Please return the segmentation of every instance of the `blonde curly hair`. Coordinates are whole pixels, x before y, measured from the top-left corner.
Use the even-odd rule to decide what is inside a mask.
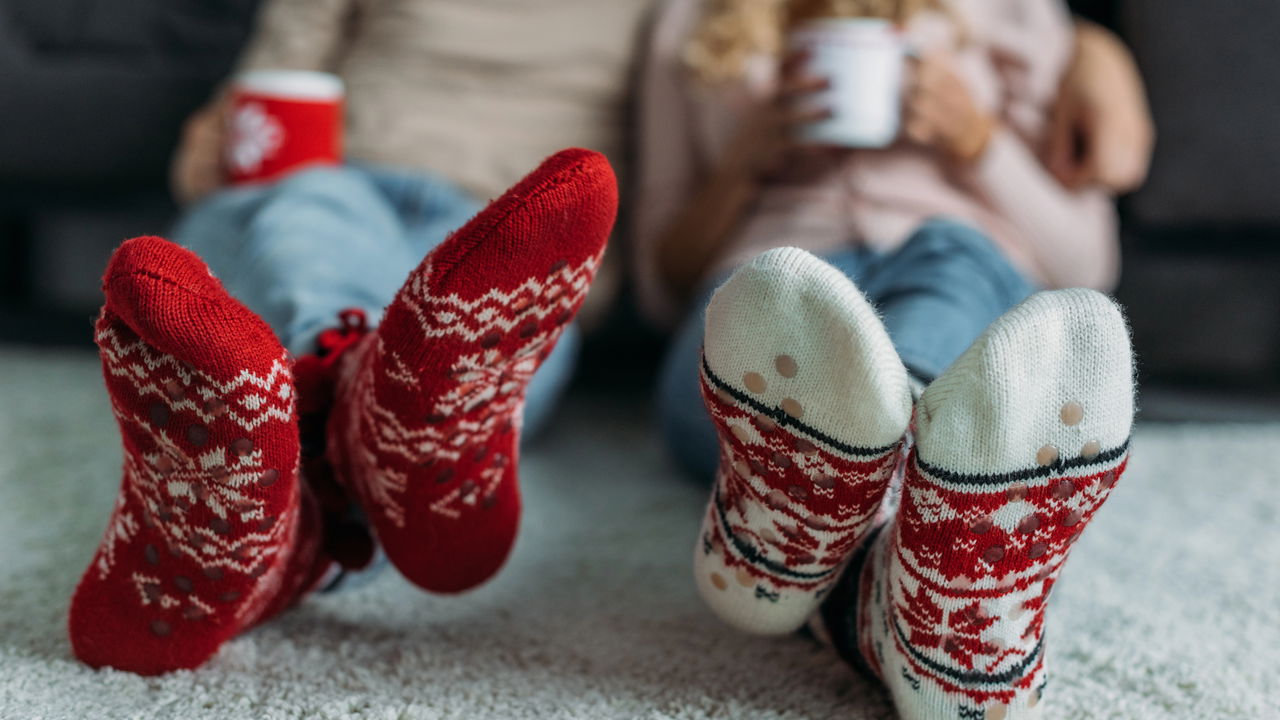
[[[822,18],[861,17],[886,19],[901,25],[922,10],[934,10],[951,14],[944,0],[704,0],[704,14],[684,51],[684,61],[702,80],[709,82],[726,81],[740,76],[748,57],[761,54],[777,56],[781,53],[785,37],[790,29],[808,20]]]

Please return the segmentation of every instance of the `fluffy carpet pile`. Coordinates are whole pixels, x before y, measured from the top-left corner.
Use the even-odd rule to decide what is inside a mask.
[[[433,597],[420,593],[389,570],[360,588],[316,597],[268,625],[232,641],[201,670],[148,679],[117,672],[88,670],[72,657],[65,627],[68,598],[104,527],[117,488],[120,450],[94,355],[0,349],[0,718],[834,718],[864,720],[894,717],[883,693],[805,638],[761,639],[739,635],[714,620],[697,598],[689,568],[705,490],[673,475],[648,424],[643,402],[578,397],[565,408],[558,426],[528,449],[521,469],[527,508],[517,550],[497,580],[464,597]],[[1078,720],[1280,719],[1280,426],[1143,426],[1136,436],[1131,469],[1079,544],[1052,600],[1047,638],[1052,668],[1045,717]]]

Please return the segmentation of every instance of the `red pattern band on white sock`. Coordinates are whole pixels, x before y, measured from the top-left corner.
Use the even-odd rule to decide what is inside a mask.
[[[721,459],[703,528],[701,569],[714,589],[724,592],[731,582],[749,590],[756,601],[775,604],[796,600],[806,605],[805,616],[834,581],[853,550],[861,543],[879,514],[902,444],[878,448],[849,447],[775,409],[762,408],[744,397],[734,397],[734,391],[704,368],[701,381],[704,399],[721,438]],[[768,620],[761,619],[744,629],[755,631],[768,626]]]
[[[914,691],[925,679],[929,685],[920,690],[927,705],[930,688],[965,700],[961,705],[977,717],[1001,717],[1015,701],[1035,709],[1046,678],[1042,639],[1046,602],[1071,548],[1109,494],[1127,465],[1127,445],[1102,452],[1089,465],[1023,479],[961,477],[922,465],[915,451],[910,456],[897,520],[872,551],[865,574],[863,588],[861,652],[875,672],[885,676],[885,652],[891,647],[899,660],[898,673]]]

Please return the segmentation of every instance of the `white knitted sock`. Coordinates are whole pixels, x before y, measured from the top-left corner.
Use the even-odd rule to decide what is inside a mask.
[[[702,380],[703,396],[721,438],[721,461],[693,561],[698,588],[710,607],[729,624],[764,635],[794,631],[807,619],[876,518],[897,461],[911,406],[907,375],[877,315],[850,280],[835,268],[800,249],[784,248],[768,251],[738,270],[714,295],[707,308]]]
[[[1017,720],[1038,716],[1046,675],[1042,637],[1046,600],[1071,548],[1126,466],[1133,411],[1133,365],[1127,329],[1120,310],[1107,297],[1087,289],[1038,293],[1000,318],[923,394],[916,411],[916,447],[908,458],[901,503],[895,522],[877,537],[862,572],[858,621],[859,648],[864,660],[887,683],[903,720]]]

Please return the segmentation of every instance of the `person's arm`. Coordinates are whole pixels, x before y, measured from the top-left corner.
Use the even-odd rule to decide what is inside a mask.
[[[794,98],[824,87],[825,81],[800,74],[804,56],[791,57],[781,74],[786,80],[776,102],[745,110],[732,140],[719,152],[699,144],[691,83],[697,82],[683,62],[683,50],[698,19],[702,4],[693,0],[669,0],[661,8],[649,40],[648,55],[641,76],[639,106],[639,173],[632,238],[638,291],[654,320],[670,319],[695,292],[758,192],[760,176],[777,168],[784,154],[793,149],[792,126],[824,117],[821,111],[794,112],[787,109]]]
[[[662,324],[672,321],[678,309],[678,303],[663,277],[659,239],[674,216],[678,215],[703,171],[693,134],[691,114],[682,91],[682,71],[679,47],[690,23],[691,10],[678,0],[670,0],[660,5],[650,30],[639,80],[637,134],[637,169],[630,239],[634,277],[641,308],[652,321]]]
[[[703,9],[699,0],[669,0],[661,5],[651,32],[640,81],[638,182],[632,239],[640,300],[651,319],[663,325],[677,317],[756,191],[755,179],[736,143],[722,154],[731,160],[722,163],[698,132],[699,117],[690,85],[696,81],[683,59],[685,47]]]
[[[1052,176],[1024,140],[1007,128],[1001,127],[994,131],[980,158],[968,169],[967,176],[973,185],[999,213],[1015,227],[1049,285],[1053,287],[1089,287],[1102,290],[1111,290],[1117,281],[1119,269],[1116,214],[1110,194],[1096,187],[1069,189]]]
[[[1080,84],[1097,83],[1094,64],[1099,49],[1089,27],[1072,23],[1062,0],[1008,0],[1000,16],[1004,25],[994,48],[1007,91],[999,120],[981,156],[962,174],[996,211],[1014,226],[1044,278],[1054,287],[1086,286],[1101,289],[1113,289],[1119,273],[1118,225],[1111,193],[1140,181],[1140,177],[1107,176],[1110,160],[1100,164],[1087,158],[1105,148],[1086,128],[1102,132],[1110,143],[1119,127],[1113,120],[1070,129],[1071,136],[1085,135],[1084,171],[1065,177],[1037,152],[1055,142],[1054,124],[1044,125],[1044,118],[1063,108],[1062,98]],[[1131,110],[1134,102],[1145,109],[1140,82],[1131,64],[1132,79],[1092,86],[1081,97],[1096,105]],[[1102,65],[1110,70],[1119,70],[1118,62],[1128,60],[1127,53],[1115,54],[1118,43],[1101,52],[1107,56]],[[1077,118],[1099,119],[1089,104],[1068,105]],[[1144,174],[1150,147],[1130,147],[1130,157],[1140,157]]]
[[[1015,229],[1041,275],[1053,287],[1082,286],[1107,289],[1114,285],[1119,270],[1115,212],[1109,194],[1095,186],[1072,190],[1054,177],[1036,155],[1029,135],[1051,99],[1058,77],[1052,72],[1055,41],[1061,58],[1067,51],[1069,26],[1060,5],[1051,0],[1036,4],[1019,0],[1017,8],[1006,13],[1012,22],[1001,29],[1001,54],[1008,92],[998,116],[980,109],[947,57],[927,57],[920,63],[908,93],[904,123],[907,138],[935,149],[948,161],[956,175]]]
[[[791,149],[789,124],[796,122],[780,108],[769,107],[758,110],[746,120],[724,152],[723,157],[697,185],[692,195],[657,237],[658,268],[666,284],[682,298],[687,298],[707,272],[758,193],[761,178],[775,171],[783,155]]]
[[[1063,77],[1054,107],[1046,151],[1046,163],[1056,177],[1071,188],[1097,184],[1117,193],[1132,192],[1144,182],[1150,165],[1155,138],[1155,130],[1140,73],[1130,52],[1116,36],[1101,26],[1081,20],[1074,24],[1074,52]]]
[[[354,11],[354,0],[268,0],[259,13],[254,32],[237,65],[238,71],[262,69],[331,70],[346,40],[346,29]],[[194,202],[220,187],[225,177],[222,154],[225,143],[226,103],[225,88],[220,87],[206,104],[194,112],[185,123],[170,167],[170,185],[174,199],[183,204]]]

